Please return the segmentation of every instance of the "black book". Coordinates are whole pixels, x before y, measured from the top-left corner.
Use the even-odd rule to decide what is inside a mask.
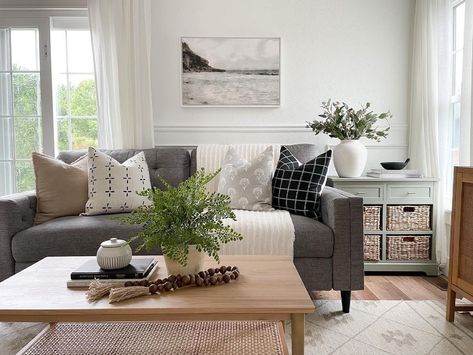
[[[100,268],[95,258],[90,259],[75,271],[71,273],[71,280],[92,279],[139,279],[146,278],[155,266],[154,257],[146,258],[137,258],[133,257],[131,263],[127,266],[123,268],[114,270],[104,270]]]

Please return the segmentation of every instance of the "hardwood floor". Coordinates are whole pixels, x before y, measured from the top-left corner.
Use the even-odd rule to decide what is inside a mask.
[[[365,286],[364,290],[357,291],[353,291],[351,296],[352,300],[436,300],[445,303],[446,299],[447,291],[436,286],[436,283],[446,287],[446,280],[442,277],[430,277],[422,275],[403,274],[375,275],[365,275]],[[311,296],[314,299],[340,299],[340,291],[312,291]]]

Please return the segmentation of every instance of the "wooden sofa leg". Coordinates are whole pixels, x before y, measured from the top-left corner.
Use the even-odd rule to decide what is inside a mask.
[[[351,291],[339,291],[341,292],[342,308],[344,313],[349,313],[350,309]]]

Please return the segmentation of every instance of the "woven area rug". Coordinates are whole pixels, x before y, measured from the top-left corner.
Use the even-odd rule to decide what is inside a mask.
[[[369,354],[440,354],[444,355],[457,354],[473,354],[473,317],[469,314],[456,313],[455,323],[450,323],[445,320],[445,307],[440,303],[433,301],[352,301],[351,312],[347,314],[342,314],[340,301],[315,301],[316,312],[306,317],[306,354],[354,354],[358,355]],[[40,324],[24,323],[0,323],[0,354],[14,354],[30,341],[45,326]],[[290,335],[290,326],[285,331]],[[290,350],[290,339],[288,335],[288,343]]]

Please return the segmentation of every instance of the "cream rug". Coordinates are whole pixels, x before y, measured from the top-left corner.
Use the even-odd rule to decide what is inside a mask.
[[[432,301],[352,301],[350,314],[342,314],[340,301],[315,301],[316,312],[306,317],[306,354],[354,354],[359,355],[370,354],[437,354],[441,355],[460,354],[473,354],[473,317],[469,314],[456,313],[455,323],[450,323],[445,320],[445,307],[439,303]],[[44,327],[40,324],[26,323],[0,323],[0,354],[14,354],[24,346]],[[290,335],[290,326],[286,330]],[[290,337],[288,336],[289,347],[290,349]]]

